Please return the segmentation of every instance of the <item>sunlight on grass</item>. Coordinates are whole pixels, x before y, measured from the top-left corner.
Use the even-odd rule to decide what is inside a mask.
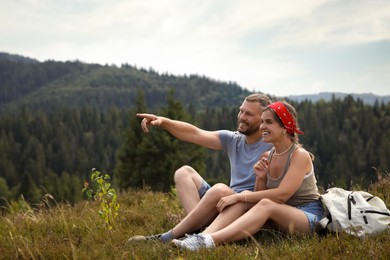
[[[117,195],[121,206],[111,230],[107,229],[98,214],[99,204],[93,201],[84,201],[73,206],[63,203],[59,204],[49,194],[44,197],[39,205],[30,206],[22,198],[15,202],[10,203],[0,218],[0,259],[352,259],[387,259],[390,246],[390,231],[386,231],[374,237],[369,237],[364,240],[344,234],[330,234],[323,236],[318,235],[301,237],[285,235],[274,230],[265,229],[250,237],[245,240],[220,246],[214,249],[203,249],[196,253],[178,249],[168,243],[163,243],[152,241],[137,243],[127,243],[127,239],[134,235],[159,233],[170,229],[184,217],[184,213],[176,196],[172,194],[155,193],[148,190],[131,190]],[[386,173],[378,182],[371,185],[368,191],[383,198],[386,205],[390,205],[390,176]]]

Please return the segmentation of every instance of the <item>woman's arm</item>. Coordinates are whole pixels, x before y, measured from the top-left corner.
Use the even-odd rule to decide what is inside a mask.
[[[302,183],[305,175],[311,171],[312,163],[309,153],[303,148],[298,148],[291,156],[290,164],[286,174],[280,184],[277,188],[259,191],[254,192],[250,194],[247,194],[245,198],[239,194],[238,201],[243,201],[244,199],[248,202],[258,202],[263,198],[267,198],[280,203],[285,203],[298,189]]]
[[[260,156],[259,161],[253,166],[256,177],[255,185],[254,187],[254,191],[261,191],[266,189],[267,176],[268,164],[268,159],[269,151],[267,151]],[[219,212],[222,212],[225,207],[236,203],[240,201],[238,197],[240,194],[244,197],[240,200],[244,202],[249,202],[246,198],[247,195],[254,192],[243,192],[241,193],[228,196],[221,198],[216,207]]]
[[[278,187],[273,189],[256,190],[255,192],[243,193],[235,194],[221,198],[217,205],[218,212],[222,212],[223,209],[228,206],[234,204],[238,202],[249,202],[256,203],[262,199],[267,198],[280,203],[285,203],[298,189],[302,183],[304,178],[305,174],[311,171],[312,164],[310,156],[308,152],[302,148],[298,148],[293,154],[290,161],[290,165],[288,169],[286,174]],[[254,166],[261,168],[268,167],[268,163],[267,159],[262,159]]]
[[[265,190],[266,188],[267,177],[268,163],[268,159],[269,151],[267,151],[260,156],[259,161],[253,166],[256,177],[255,185],[254,187],[254,191],[256,191]]]
[[[255,184],[254,189],[254,191],[258,191],[265,190],[266,188],[266,180],[263,179],[256,176]]]

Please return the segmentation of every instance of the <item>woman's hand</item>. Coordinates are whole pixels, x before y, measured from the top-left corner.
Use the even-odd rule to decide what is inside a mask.
[[[221,198],[218,203],[216,207],[219,213],[221,213],[225,207],[232,205],[238,202],[238,195],[240,194],[234,194],[232,195],[226,196]]]
[[[254,166],[254,171],[256,175],[256,177],[260,179],[261,180],[266,180],[266,176],[268,168],[269,162],[267,158],[266,157],[262,157]]]

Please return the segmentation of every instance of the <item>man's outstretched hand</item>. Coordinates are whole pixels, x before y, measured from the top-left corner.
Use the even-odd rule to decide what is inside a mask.
[[[160,126],[162,122],[162,120],[161,118],[156,116],[157,115],[142,113],[137,113],[136,116],[143,119],[141,122],[141,127],[144,133],[148,133],[149,131],[147,125],[158,126]]]

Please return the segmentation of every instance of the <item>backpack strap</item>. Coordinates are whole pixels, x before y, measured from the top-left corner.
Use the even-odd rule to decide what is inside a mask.
[[[347,201],[348,209],[348,219],[350,220],[352,219],[351,206],[352,202],[355,206],[356,202],[352,194],[354,193],[352,191],[349,195],[348,193]]]

